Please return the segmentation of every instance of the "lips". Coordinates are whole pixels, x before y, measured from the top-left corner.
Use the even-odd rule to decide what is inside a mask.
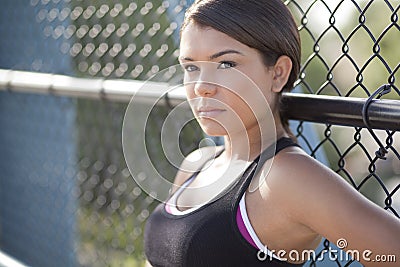
[[[226,110],[217,108],[209,107],[199,107],[201,108],[197,109],[197,115],[200,117],[215,117],[224,112]]]

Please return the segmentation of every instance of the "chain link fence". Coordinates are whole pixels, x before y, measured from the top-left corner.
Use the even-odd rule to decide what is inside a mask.
[[[91,99],[52,96],[51,87],[47,96],[13,92],[11,84],[6,85],[8,92],[0,92],[0,249],[32,266],[142,266],[144,262],[142,238],[144,222],[158,202],[148,195],[135,183],[125,163],[122,150],[121,129],[127,103],[103,99]],[[123,79],[146,80],[159,71],[177,63],[180,24],[189,1],[118,1],[47,0],[15,1],[7,0],[1,9],[0,40],[0,68],[62,74],[83,78]],[[400,30],[398,19],[400,5],[397,0],[359,0],[347,1],[289,0],[285,2],[294,14],[302,40],[302,69],[295,91],[307,94],[347,97],[377,98],[399,100]],[[375,130],[367,127],[326,124],[323,120],[318,123],[291,121],[292,127],[304,149],[337,172],[363,194],[399,218],[400,206],[400,138],[397,129]],[[148,131],[151,141],[148,148],[163,176],[173,177],[176,171],[163,156],[160,143],[160,129],[171,107],[161,104],[153,110],[149,120]],[[197,123],[186,125],[179,139],[184,155],[196,148],[203,137]],[[356,262],[337,259],[333,261],[309,262],[305,266],[359,266]],[[335,246],[326,240],[318,248],[317,255]],[[368,127],[368,108],[363,116]],[[352,125],[344,117],[341,124]],[[186,114],[178,119],[184,121]],[[389,118],[377,117],[384,121]]]

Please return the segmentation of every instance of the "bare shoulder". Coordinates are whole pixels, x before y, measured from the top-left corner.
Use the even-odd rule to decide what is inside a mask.
[[[207,147],[202,147],[188,154],[182,162],[178,171],[175,177],[174,184],[172,190],[173,192],[186,181],[192,174],[200,169],[202,165],[208,161],[216,156],[224,148],[221,146],[205,146]]]
[[[348,183],[334,171],[317,160],[310,156],[301,149],[296,147],[295,147],[284,150],[275,157],[271,168],[270,175],[268,175],[267,180],[269,179],[270,185],[275,187],[276,190],[283,189],[292,189],[296,188],[296,192],[302,195],[318,189],[327,189],[328,186],[331,191],[338,187],[352,188],[350,184]]]
[[[333,242],[344,237],[349,243],[348,249],[372,250],[376,253],[384,253],[400,251],[400,240],[396,237],[400,236],[400,220],[390,213],[369,200],[360,193],[343,178],[333,171],[298,148],[289,148],[276,156],[269,173],[266,177],[264,186],[288,216],[291,221],[307,226],[315,232],[324,236]]]
[[[274,159],[270,173],[266,179],[268,185],[277,193],[276,197],[282,200],[283,206],[289,210],[291,214],[296,214],[300,216],[304,216],[304,214],[299,214],[299,211],[303,211],[312,212],[316,207],[318,203],[336,203],[335,206],[342,205],[349,205],[349,203],[354,203],[354,199],[358,199],[359,203],[366,205],[370,205],[372,203],[367,203],[366,199],[342,177],[325,165],[310,156],[299,148],[291,148],[278,154]]]

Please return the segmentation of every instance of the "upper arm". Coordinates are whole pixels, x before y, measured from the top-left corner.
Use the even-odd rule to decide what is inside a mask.
[[[314,231],[336,244],[339,239],[346,239],[347,243],[346,249],[357,250],[361,253],[367,250],[372,251],[371,258],[379,254],[395,254],[400,252],[400,220],[382,208],[373,203],[357,191],[340,176],[318,162],[305,155],[289,155],[291,164],[283,171],[279,184],[279,188],[285,196],[281,201],[283,206],[291,216],[293,220],[305,225]],[[363,264],[372,264],[367,262],[360,258]]]

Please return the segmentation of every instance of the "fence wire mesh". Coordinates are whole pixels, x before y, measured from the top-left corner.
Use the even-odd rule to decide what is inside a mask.
[[[0,130],[4,143],[3,158],[7,158],[14,148],[6,145],[10,142],[34,142],[29,152],[27,173],[31,183],[39,184],[44,188],[52,186],[57,194],[62,192],[78,200],[77,205],[64,206],[56,201],[58,209],[71,209],[70,215],[74,218],[73,262],[80,266],[142,266],[144,260],[142,238],[144,222],[158,202],[148,195],[134,182],[124,161],[121,140],[121,129],[126,104],[101,100],[69,99],[74,107],[73,118],[75,156],[67,159],[68,167],[57,159],[58,155],[49,155],[47,162],[35,164],[35,157],[40,145],[51,146],[53,140],[46,138],[63,133],[63,127],[57,123],[57,117],[50,114],[46,97],[26,98],[13,92],[1,92],[2,125],[7,125],[10,110],[18,113],[20,120],[12,123],[29,125]],[[48,59],[39,56],[25,43],[24,58],[6,67],[43,72],[63,72],[79,77],[97,77],[145,80],[166,67],[177,64],[179,37],[179,25],[190,1],[144,1],[110,0],[92,1],[70,0],[33,0],[25,4],[25,11],[20,13],[12,0],[3,7],[21,19],[26,13],[33,14],[31,23],[40,30],[35,42],[51,43],[68,62],[69,70],[53,70]],[[349,1],[289,0],[285,2],[294,14],[302,40],[302,69],[296,88],[296,92],[347,97],[362,97],[400,99],[399,81],[400,49],[399,2],[395,0],[353,0]],[[400,136],[394,131],[340,126],[302,122],[292,122],[292,126],[304,148],[342,176],[358,190],[383,208],[399,217],[400,207]],[[10,221],[8,214],[21,213],[15,218],[46,216],[46,211],[27,213],[11,209],[21,186],[10,188],[5,180],[13,178],[12,167],[1,165],[0,194],[15,197],[0,209],[0,229],[8,229],[7,225],[18,224],[18,221]],[[171,178],[176,171],[163,157],[159,144],[160,130],[169,107],[157,107],[150,118],[149,131],[152,141],[148,148],[159,163],[157,167]],[[197,124],[193,123],[185,128],[180,140],[185,154],[197,147],[202,135]],[[9,239],[5,230],[0,235],[0,247],[13,253],[29,250],[18,236]],[[48,247],[37,245],[34,257],[28,253],[15,256],[33,266],[52,266],[38,258],[49,255]],[[73,189],[65,190],[64,181],[42,181],[40,173],[46,170],[50,176],[63,172],[74,181]],[[0,55],[8,54],[16,43],[24,42],[24,35],[0,41]],[[357,266],[351,261],[337,260],[332,264],[308,261],[307,266]],[[17,110],[15,106],[23,105],[26,101],[35,103],[36,114]],[[28,121],[47,120],[55,125],[42,128]],[[325,240],[316,253],[320,254],[334,245]],[[384,95],[373,95],[384,84],[392,90]],[[317,133],[318,141],[312,140],[305,128],[310,128]],[[2,24],[8,27],[18,27],[18,18]],[[50,242],[36,235],[34,242]],[[63,105],[63,100],[52,101],[53,106]],[[51,223],[42,226],[44,233]],[[61,235],[54,229],[53,238]],[[35,194],[31,203],[41,197]],[[30,235],[29,230],[18,235]],[[2,26],[0,34],[6,29]]]

